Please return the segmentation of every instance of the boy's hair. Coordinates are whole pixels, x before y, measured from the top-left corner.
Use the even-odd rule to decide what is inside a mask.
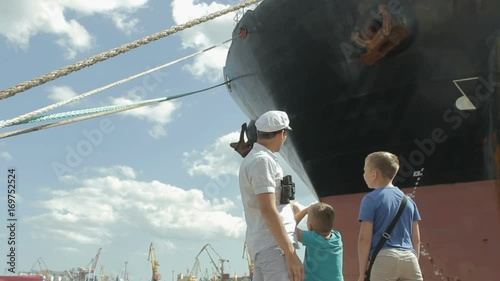
[[[333,207],[328,204],[320,202],[310,206],[309,213],[310,218],[314,220],[313,221],[315,226],[315,231],[322,233],[329,233],[333,228],[335,220],[335,213]]]
[[[399,169],[399,161],[397,156],[389,152],[383,151],[377,151],[379,152],[374,152],[370,154],[366,157],[366,161],[371,168],[379,170],[384,178],[391,180],[395,177]]]

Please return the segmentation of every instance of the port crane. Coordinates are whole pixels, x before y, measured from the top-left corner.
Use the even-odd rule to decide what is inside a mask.
[[[109,276],[107,274],[106,276],[105,267],[103,264],[100,269],[101,281],[107,281],[109,280]]]
[[[127,267],[128,261],[125,261],[125,268],[123,273],[123,277],[122,277],[124,281],[128,281],[128,274]]]
[[[44,280],[50,280],[50,273],[51,273],[44,261],[41,257],[38,257],[33,265],[30,270],[30,273],[35,273],[34,268],[38,263],[38,265],[39,269],[38,274],[44,277]],[[43,268],[42,266],[43,264]]]
[[[99,248],[97,252],[95,257],[91,259],[91,260],[87,266],[85,267],[88,268],[91,263],[92,265],[88,271],[86,270],[85,280],[90,281],[97,281],[97,277],[95,275],[95,271],[98,260],[99,259],[102,248]]]
[[[210,259],[212,264],[213,264],[216,271],[219,279],[217,280],[223,280],[224,278],[224,262],[229,262],[229,260],[226,260],[221,257],[210,244],[206,243],[202,248],[198,254],[195,258],[196,261],[198,261],[198,258],[203,251],[206,251]],[[220,269],[218,265],[218,264],[212,257],[212,256],[208,250],[209,248],[217,255],[219,259],[218,260],[221,264]]]
[[[249,272],[249,276],[252,280],[253,278],[254,265],[251,259],[250,255],[248,251],[248,247],[246,242],[245,241],[243,250],[243,254],[242,258],[245,258],[245,254],[246,252],[246,257],[248,264]]]
[[[70,281],[75,281],[75,277],[73,275],[70,270],[66,270],[64,271],[67,276],[69,277]]]
[[[187,276],[186,274],[185,278],[181,279],[181,281],[196,281],[197,279],[198,273],[200,270],[200,264],[198,258],[195,258],[195,262],[191,270],[187,269]]]
[[[154,251],[153,243],[151,243],[149,249],[148,261],[151,261],[152,267],[152,277],[151,281],[157,281],[161,280],[161,276],[162,275],[158,274],[158,269],[159,263],[157,259],[155,258]]]

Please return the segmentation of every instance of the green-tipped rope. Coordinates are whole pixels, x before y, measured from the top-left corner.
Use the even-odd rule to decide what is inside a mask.
[[[124,105],[117,105],[86,109],[59,113],[48,115],[34,117],[28,120],[25,120],[13,125],[39,122],[71,117],[75,117],[75,118],[38,126],[0,134],[0,139],[32,132],[68,124],[77,122],[121,112],[146,106],[160,103],[166,101],[175,99],[191,95],[209,90],[229,83],[231,81],[227,81],[210,87],[199,90],[173,96],[160,98]]]
[[[157,99],[140,102],[132,103],[133,104],[120,105],[106,106],[94,108],[63,112],[48,115],[44,115],[30,118],[29,119],[12,124],[12,125],[16,125],[32,123],[47,121],[66,118],[71,117],[77,117],[95,113],[105,112],[112,111],[116,109],[128,109],[140,107],[144,104],[151,104],[161,102],[166,100],[166,98],[161,98]],[[4,121],[0,121],[1,125]]]

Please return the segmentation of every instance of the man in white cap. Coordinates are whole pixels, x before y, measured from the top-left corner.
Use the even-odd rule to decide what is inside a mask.
[[[254,281],[302,281],[304,277],[304,269],[301,261],[296,254],[297,237],[295,232],[296,224],[292,207],[289,203],[281,204],[281,197],[283,173],[282,169],[278,163],[275,153],[279,151],[287,137],[287,133],[291,130],[287,114],[282,111],[268,111],[258,118],[255,123],[257,131],[257,141],[251,150],[241,163],[239,174],[239,181],[242,200],[245,212],[245,217],[247,225],[246,240],[249,252],[254,263]]]

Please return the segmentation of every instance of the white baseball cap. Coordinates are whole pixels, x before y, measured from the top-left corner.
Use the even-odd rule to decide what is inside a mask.
[[[278,111],[274,110],[275,111],[269,111],[263,114],[255,121],[255,125],[257,130],[263,132],[274,132],[279,131],[285,129],[292,130],[289,124],[289,119],[287,113],[282,111]]]

